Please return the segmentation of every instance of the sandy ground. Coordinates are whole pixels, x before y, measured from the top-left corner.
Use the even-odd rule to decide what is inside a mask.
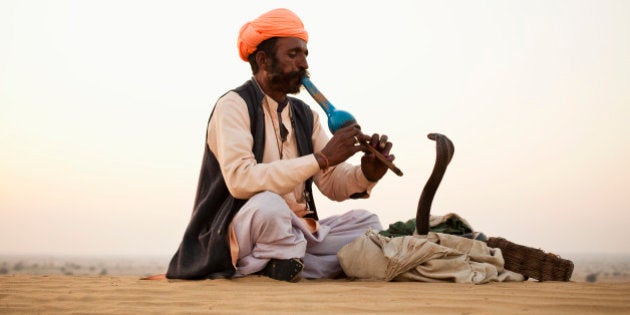
[[[553,282],[493,283],[481,285],[421,283],[392,283],[339,280],[303,280],[298,283],[286,283],[259,276],[248,277],[234,280],[177,281],[161,280],[141,280],[136,276],[2,275],[0,279],[0,314],[45,314],[66,313],[89,314],[146,314],[155,313],[166,314],[225,313],[323,314],[330,313],[343,314],[352,313],[455,314],[630,314],[630,282],[591,283],[583,282]]]
[[[495,283],[480,285],[415,283],[392,283],[339,280],[304,280],[296,284],[281,282],[257,276],[233,280],[211,280],[197,281],[139,280],[142,276],[163,273],[170,257],[109,257],[0,256],[0,314],[137,314],[195,314],[263,313],[286,314],[306,313],[329,314],[399,313],[404,314],[630,314],[630,255],[600,255],[570,256],[576,265],[571,282],[553,282]]]

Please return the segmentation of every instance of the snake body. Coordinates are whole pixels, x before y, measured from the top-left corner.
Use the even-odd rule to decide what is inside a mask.
[[[418,205],[416,216],[416,230],[419,235],[427,235],[429,230],[429,222],[431,206],[433,199],[446,170],[446,169],[452,158],[454,153],[454,147],[452,142],[444,135],[437,133],[428,133],[428,138],[436,142],[436,161],[432,172],[422,191]]]

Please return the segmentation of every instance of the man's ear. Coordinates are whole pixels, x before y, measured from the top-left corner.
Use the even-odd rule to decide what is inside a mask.
[[[260,70],[265,70],[267,69],[267,65],[269,61],[269,57],[267,55],[264,51],[258,51],[256,54],[255,58],[257,63]]]

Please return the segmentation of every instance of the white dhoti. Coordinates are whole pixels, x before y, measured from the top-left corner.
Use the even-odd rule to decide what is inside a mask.
[[[382,226],[376,215],[364,210],[353,210],[343,214],[319,220],[319,228],[316,233],[311,233],[308,226],[289,207],[282,197],[270,192],[262,192],[250,198],[234,217],[233,225],[239,249],[237,264],[237,276],[249,275],[262,270],[271,259],[281,259],[302,258],[304,263],[302,278],[330,278],[339,275],[342,270],[336,255],[341,248],[363,234],[369,229],[381,230]]]

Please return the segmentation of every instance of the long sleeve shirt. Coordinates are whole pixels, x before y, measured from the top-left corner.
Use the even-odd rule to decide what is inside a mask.
[[[262,164],[257,162],[252,151],[253,139],[250,128],[248,110],[245,102],[236,92],[229,92],[218,100],[208,127],[207,144],[217,159],[221,167],[221,171],[229,191],[235,198],[247,199],[262,191],[270,191],[281,195],[293,211],[300,217],[308,215],[304,191],[304,182],[312,176],[315,184],[324,195],[333,200],[338,201],[347,200],[352,194],[363,193],[366,198],[375,184],[367,180],[359,167],[345,162],[321,171],[314,154],[299,156],[291,119],[290,106],[286,106],[278,115],[278,103],[266,94],[262,103],[265,122],[265,144]],[[314,152],[320,152],[329,140],[320,122],[318,114],[313,111],[314,124],[312,138]],[[282,141],[279,125],[280,119],[288,131],[286,141]]]

